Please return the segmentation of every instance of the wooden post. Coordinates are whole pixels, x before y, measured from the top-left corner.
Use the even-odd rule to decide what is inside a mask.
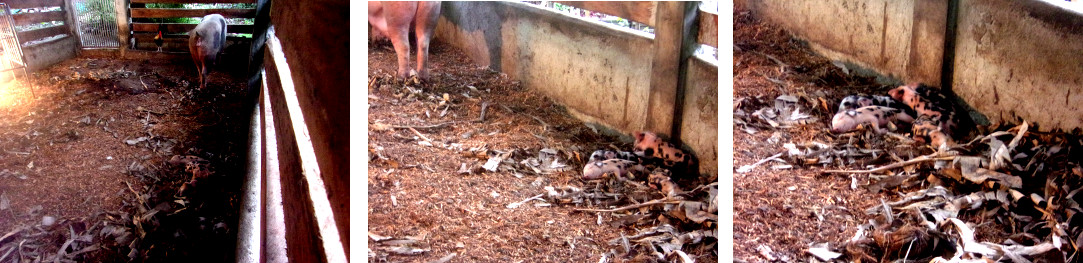
[[[685,6],[693,3],[681,2],[661,2],[657,2],[652,68],[648,101],[648,112],[646,122],[646,129],[651,131],[668,133],[672,131],[675,124],[674,114],[678,103],[681,61],[682,43],[684,43],[686,10]]]
[[[129,25],[129,14],[128,12],[129,0],[114,0],[114,7],[116,15],[115,18],[117,25],[117,37],[120,42],[119,48],[120,56],[124,57],[128,48],[130,32]]]

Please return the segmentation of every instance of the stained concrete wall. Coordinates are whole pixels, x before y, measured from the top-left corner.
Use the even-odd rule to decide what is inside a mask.
[[[36,71],[40,69],[46,68],[62,61],[75,57],[77,53],[78,45],[75,37],[68,36],[23,47],[23,51],[29,71]]]
[[[752,11],[755,16],[785,29],[800,38],[806,40],[815,51],[833,60],[840,60],[874,70],[884,75],[936,85],[940,83],[940,74],[947,1],[928,0],[906,1],[880,0],[835,0],[813,1],[763,0],[736,1],[737,7]]]
[[[1040,124],[1039,130],[1083,128],[1083,89],[1083,17],[1076,13],[1039,0],[1010,1],[1006,0],[960,0],[958,18],[952,91],[972,108],[992,122],[1016,122],[1020,119]],[[948,1],[919,0],[914,1],[860,0],[796,1],[774,0],[745,0],[736,2],[738,7],[750,10],[758,17],[788,30],[798,37],[807,40],[813,49],[831,59],[848,61],[905,82],[916,81],[941,86],[940,77]]]
[[[447,43],[460,49],[476,63],[506,73],[510,78],[518,80],[526,87],[537,90],[565,106],[572,114],[588,123],[596,123],[629,138],[631,133],[646,128],[647,107],[650,85],[652,40],[650,36],[613,26],[602,25],[516,2],[443,2],[441,19],[435,30],[435,41]],[[716,164],[717,125],[701,123],[706,119],[717,124],[717,68],[713,66],[713,77],[706,77],[708,69],[692,69],[701,80],[692,81],[687,93],[681,141],[688,145],[700,158],[702,163]],[[717,174],[717,165],[701,165],[701,171]]]
[[[955,68],[955,75],[953,83],[955,93],[966,100],[970,105],[987,116],[992,121],[1015,121],[1020,118],[1039,125],[1040,130],[1047,131],[1058,128],[1066,130],[1083,127],[1083,30],[1083,18],[1077,13],[1061,9],[1042,1],[973,0],[961,0],[959,18]]]

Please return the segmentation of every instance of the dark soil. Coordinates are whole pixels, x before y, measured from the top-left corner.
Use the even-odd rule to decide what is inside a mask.
[[[18,240],[27,240],[40,245],[33,248],[23,246],[3,262],[20,256],[22,260],[51,259],[65,242],[83,235],[92,236],[92,240],[75,240],[67,250],[70,254],[77,247],[100,247],[83,254],[65,257],[79,261],[163,261],[232,260],[235,246],[240,187],[244,171],[244,151],[250,103],[245,103],[243,72],[222,72],[226,69],[245,69],[245,63],[219,65],[211,76],[206,90],[198,90],[197,76],[189,58],[150,58],[149,59],[73,58],[33,74],[34,87],[19,84],[0,91],[0,201],[8,200],[9,204],[0,204],[0,233],[15,233],[16,238],[0,241],[0,256]],[[194,177],[183,165],[169,164],[169,160],[177,155],[198,157],[207,160],[198,167],[213,174],[202,178],[183,193],[177,191]],[[54,237],[50,240],[42,240],[34,235],[40,231]],[[43,225],[44,216],[57,219],[53,225]]]

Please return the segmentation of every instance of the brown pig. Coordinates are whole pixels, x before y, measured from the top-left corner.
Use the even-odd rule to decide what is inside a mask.
[[[406,1],[399,2],[389,1],[385,2],[369,1],[369,22],[376,30],[389,38],[393,45],[397,55],[398,65],[397,76],[405,79],[409,74],[409,61],[411,49],[409,41],[410,32],[412,27],[417,41],[417,62],[416,71],[421,79],[427,79],[429,75],[427,60],[430,41],[435,27],[440,14],[441,2],[428,2]]]
[[[838,113],[833,117],[831,131],[834,133],[843,133],[852,131],[856,129],[858,125],[865,124],[870,124],[873,130],[881,134],[885,132],[881,127],[895,121],[912,122],[913,118],[899,109],[881,106],[866,106],[857,109]]]
[[[200,23],[189,33],[189,46],[191,55],[196,65],[199,76],[200,90],[206,87],[208,67],[215,64],[219,52],[223,50],[227,33],[226,28],[227,26],[225,18],[218,14],[212,14],[204,17]]]

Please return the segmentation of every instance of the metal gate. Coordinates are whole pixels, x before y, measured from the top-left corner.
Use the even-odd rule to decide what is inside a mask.
[[[118,48],[120,44],[117,33],[118,32],[114,0],[72,0],[77,29],[82,48]]]
[[[29,80],[25,61],[14,26],[13,20],[9,6],[4,3],[0,3],[0,83],[20,78],[17,73],[22,73],[21,79],[28,82]]]

